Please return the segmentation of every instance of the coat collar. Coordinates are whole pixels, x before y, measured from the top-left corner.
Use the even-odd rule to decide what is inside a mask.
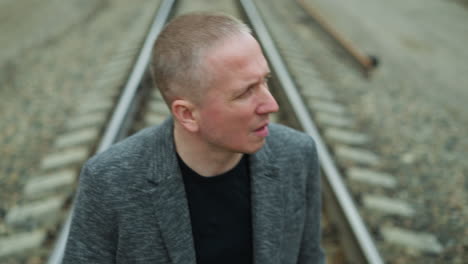
[[[151,175],[147,175],[148,180],[153,183],[152,197],[158,223],[170,257],[174,264],[188,263],[192,264],[196,262],[188,205],[182,176],[178,165],[173,138],[173,121],[171,117],[155,130],[153,145],[153,162]],[[282,222],[282,211],[283,207],[281,190],[279,182],[278,168],[274,166],[272,160],[274,156],[270,151],[267,143],[263,148],[256,153],[250,156],[251,174],[253,241],[254,264],[267,263],[279,263],[279,251]]]

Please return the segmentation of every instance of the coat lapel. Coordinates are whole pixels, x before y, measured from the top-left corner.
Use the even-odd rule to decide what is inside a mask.
[[[162,236],[168,251],[170,258],[174,264],[187,264],[185,263],[195,264],[196,261],[190,218],[185,192],[184,185],[181,179],[172,178],[161,183],[155,188],[154,195],[154,204],[157,214],[158,224],[160,228]]]
[[[154,186],[151,191],[157,222],[161,231],[161,234],[167,248],[172,263],[177,264],[195,264],[196,260],[190,217],[183,179],[178,165],[173,142],[172,130],[173,128],[172,119],[168,119],[162,124],[161,128],[163,136],[155,139],[153,150],[154,154],[153,173],[147,178]]]
[[[283,222],[282,212],[283,212],[283,198],[282,190],[278,175],[279,171],[277,167],[273,165],[270,159],[272,156],[269,152],[267,144],[260,151],[252,155],[250,160],[251,164],[252,200],[253,230],[253,242],[254,264],[271,264],[280,263],[279,249],[282,235],[281,233]]]

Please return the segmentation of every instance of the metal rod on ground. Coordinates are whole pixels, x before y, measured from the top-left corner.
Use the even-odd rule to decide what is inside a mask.
[[[303,0],[296,0],[308,14],[313,17],[315,21],[339,43],[346,51],[350,53],[350,55],[356,59],[358,63],[362,65],[363,68],[367,71],[371,70],[377,66],[377,59],[374,57],[365,55],[361,53],[358,49],[354,47],[350,41],[346,39],[336,30],[313,8]]]
[[[149,33],[146,38],[135,65],[125,87],[124,91],[120,98],[116,109],[106,130],[97,150],[97,154],[105,150],[113,144],[118,139],[121,134],[121,127],[125,120],[128,110],[135,96],[138,86],[141,81],[150,60],[153,44],[168,19],[169,16],[174,4],[175,0],[163,0],[158,9],[157,14],[153,22]],[[64,225],[58,237],[53,251],[48,260],[47,264],[58,264],[62,263],[67,239],[70,229],[72,215],[75,207],[73,205]]]
[[[356,242],[364,260],[358,263],[365,263],[380,264],[384,263],[355,205],[351,196],[342,180],[342,177],[337,168],[325,144],[321,139],[319,132],[302,100],[292,79],[271,37],[252,0],[240,0],[243,8],[268,58],[275,73],[292,105],[293,109],[301,124],[305,132],[315,139],[320,161],[325,177],[341,207],[344,216],[351,227]]]

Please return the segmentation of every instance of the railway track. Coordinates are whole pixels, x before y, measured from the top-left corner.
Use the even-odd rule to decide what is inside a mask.
[[[128,52],[127,56],[121,54],[110,64],[108,72],[98,82],[102,92],[102,98],[91,93],[85,110],[78,111],[76,120],[70,121],[69,128],[71,132],[57,139],[60,151],[45,157],[43,164],[51,173],[39,179],[35,179],[26,185],[23,194],[25,198],[23,205],[10,209],[5,215],[6,223],[12,223],[10,240],[0,240],[0,260],[3,253],[8,264],[22,261],[60,263],[68,231],[70,207],[79,166],[92,154],[102,152],[112,144],[145,127],[161,123],[170,114],[157,90],[153,86],[147,70],[152,43],[163,26],[171,16],[196,9],[194,2],[168,0],[162,1],[152,25],[144,42],[126,46],[121,49]],[[304,131],[316,140],[323,173],[324,209],[324,245],[329,263],[384,263],[374,241],[376,236],[382,244],[390,241],[381,241],[382,231],[370,226],[374,238],[370,234],[366,222],[362,220],[353,196],[361,189],[353,189],[352,195],[347,188],[349,180],[369,184],[376,184],[383,188],[396,186],[390,175],[355,164],[373,164],[377,158],[369,152],[356,150],[355,146],[368,144],[368,136],[349,130],[353,122],[346,114],[346,109],[334,101],[334,95],[320,80],[313,69],[308,68],[301,49],[295,45],[293,39],[272,37],[265,25],[272,21],[273,11],[260,14],[257,10],[257,5],[264,10],[269,10],[263,1],[241,0],[237,7],[232,1],[224,10],[222,4],[214,8],[243,18],[249,22],[263,49],[274,74],[272,89],[281,107],[281,112],[275,117],[277,121]],[[380,197],[361,195],[365,203],[385,204]],[[281,35],[284,29],[272,23],[269,29]],[[125,82],[124,88],[115,103],[116,94],[120,92],[113,88]],[[437,250],[439,245],[428,237],[427,241]],[[200,3],[203,9],[214,10],[206,3]],[[57,236],[61,222],[66,222]],[[126,74],[117,75],[115,68]],[[23,255],[24,250],[33,254]],[[348,181],[344,181],[343,170]],[[91,128],[89,124],[99,124]],[[396,210],[405,210],[404,206]],[[53,253],[49,256],[52,245]],[[383,234],[393,230],[387,229]],[[328,149],[333,146],[333,152]]]

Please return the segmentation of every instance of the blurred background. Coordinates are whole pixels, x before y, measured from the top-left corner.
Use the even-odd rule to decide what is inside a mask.
[[[371,138],[370,148],[380,155],[381,162],[378,167],[396,178],[398,189],[384,191],[388,196],[407,201],[414,212],[414,217],[392,219],[407,228],[434,235],[442,248],[434,252],[424,253],[409,251],[413,261],[419,259],[435,263],[464,263],[468,257],[468,53],[468,0],[311,0],[299,1],[277,0],[257,0],[258,5],[274,38],[294,38],[303,50],[297,56],[306,58],[313,66],[320,78],[336,95],[339,102],[347,107],[358,125],[357,129]],[[77,145],[67,150],[56,141],[70,129],[70,122],[82,104],[99,108],[101,103],[84,97],[93,93],[97,79],[110,74],[106,64],[117,51],[134,55],[161,1],[87,0],[0,0],[0,248],[0,263],[42,263],[47,252],[41,252],[41,257],[18,260],[12,257],[6,247],[12,243],[9,238],[26,230],[29,238],[34,239],[35,231],[40,224],[30,221],[17,221],[10,213],[17,207],[40,199],[31,186],[39,186],[41,177],[58,167],[60,162],[71,163],[70,169],[76,174],[85,158]],[[186,0],[177,5],[180,13],[197,10],[216,10],[236,14],[237,1]],[[367,72],[346,48],[298,2],[304,3],[309,7],[355,50],[366,58],[370,55],[377,59],[378,65]],[[57,188],[73,188],[63,182],[75,180],[65,177],[56,177],[64,184]],[[50,201],[47,206],[61,208],[63,204]],[[274,29],[287,24],[289,31],[279,31]],[[88,138],[96,137],[98,133],[90,132]],[[33,204],[32,208],[39,208],[43,205]],[[47,227],[52,231],[59,227]],[[70,199],[70,192],[64,199]]]

